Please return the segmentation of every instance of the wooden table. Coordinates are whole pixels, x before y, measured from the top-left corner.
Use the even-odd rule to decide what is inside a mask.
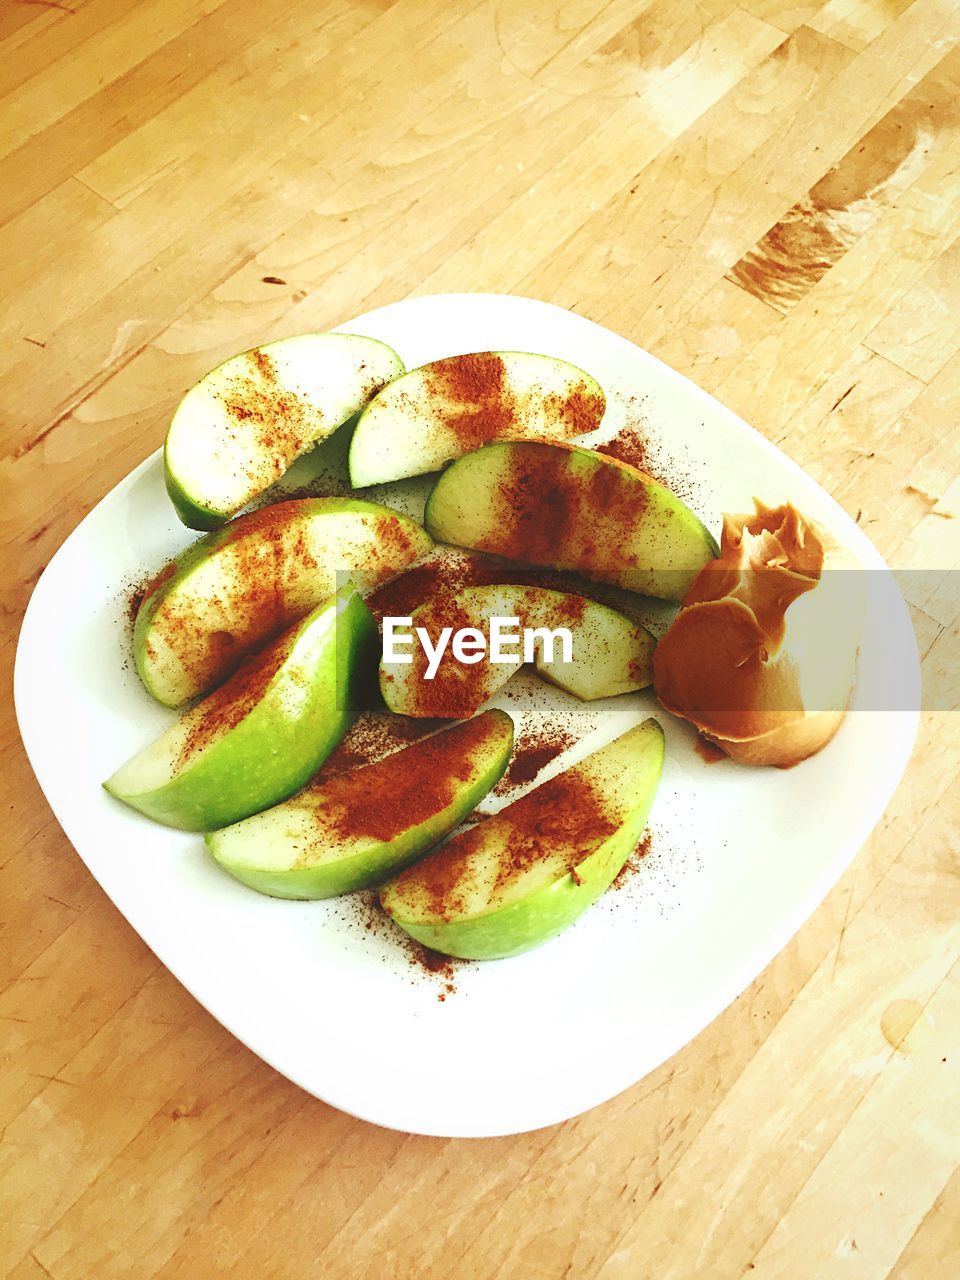
[[[897,566],[957,566],[960,441],[960,13],[956,0],[534,0],[283,0],[4,0],[0,5],[3,508],[2,647],[8,670],[30,588],[60,541],[117,480],[158,445],[181,390],[227,354],[267,338],[318,328],[407,294],[469,289],[519,292],[560,303],[630,336],[732,406],[819,478]],[[694,1278],[956,1277],[960,1272],[960,907],[957,719],[941,708],[925,714],[912,765],[883,822],[821,909],[750,989],[685,1050],[616,1100],[573,1122],[511,1139],[447,1141],[400,1135],[362,1124],[306,1096],[234,1041],[159,964],[94,883],[54,822],[24,758],[8,700],[2,727],[3,870],[0,1269],[18,1280],[141,1277]],[[912,599],[926,671],[954,672],[960,662],[956,609]]]

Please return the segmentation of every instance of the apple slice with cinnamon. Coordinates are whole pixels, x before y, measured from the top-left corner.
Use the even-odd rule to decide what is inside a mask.
[[[376,624],[354,588],[348,585],[242,665],[227,682],[192,709],[102,784],[109,793],[157,822],[184,830],[207,831],[228,825],[280,801],[302,786],[332,751],[355,716],[376,643]]]
[[[533,948],[566,929],[607,889],[639,841],[660,780],[664,755],[663,733],[657,721],[650,718],[495,814],[462,832],[381,888],[380,905],[396,924],[417,941],[447,955],[479,959],[505,958]]]
[[[216,686],[248,655],[329,596],[346,576],[362,590],[375,588],[428,552],[434,544],[419,524],[391,508],[353,498],[308,498],[277,503],[240,517],[200,539],[171,561],[146,588],[134,626],[134,653],[137,669],[147,690],[164,705],[175,706]]]
[[[379,685],[387,706],[399,714],[416,717],[468,718],[524,664],[524,631],[532,634],[533,663],[538,674],[585,702],[638,690],[651,684],[654,638],[639,622],[584,596],[537,587],[512,584],[488,584],[439,595],[413,611],[409,628],[389,628],[404,644],[403,661],[390,659],[386,638]],[[495,634],[499,623],[509,619],[500,648],[508,660],[495,661]],[[569,653],[565,653],[559,636],[550,641],[546,635],[563,629],[570,636]],[[469,635],[472,653],[457,639]],[[430,658],[442,648],[439,659]]]
[[[404,364],[390,347],[369,337],[336,333],[294,335],[235,355],[208,373],[185,394],[170,423],[163,452],[167,492],[181,521],[193,529],[216,529],[279,479],[295,459],[354,417],[377,390],[404,372]]]
[[[497,555],[513,561],[569,570],[637,592],[680,602],[698,570],[717,554],[717,545],[708,530],[680,498],[638,468],[597,452],[563,443],[523,440],[486,445],[452,463],[437,481],[428,498],[424,517],[427,530],[439,541]]]
[[[447,357],[413,370],[383,388],[363,410],[351,440],[349,464],[353,487],[367,486],[436,471],[447,462],[489,441],[505,438],[521,439],[534,438],[564,439],[589,433],[599,426],[605,411],[605,395],[595,379],[568,361],[533,353],[485,351]]]
[[[451,726],[389,755],[386,759],[326,778],[322,773],[300,793],[284,803],[206,837],[206,843],[217,862],[239,880],[257,890],[276,897],[303,899],[325,898],[382,883],[440,841],[470,813],[504,773],[511,751],[514,724],[503,711],[491,710],[462,723]]]

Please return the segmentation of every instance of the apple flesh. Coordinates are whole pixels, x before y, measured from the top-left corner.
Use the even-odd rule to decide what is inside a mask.
[[[359,767],[326,780],[321,777],[292,799],[205,838],[213,857],[228,872],[247,885],[271,896],[300,899],[326,898],[378,884],[412,862],[456,827],[500,779],[509,760],[513,738],[513,722],[503,711],[492,710],[412,744],[377,763]]]
[[[354,416],[378,390],[405,370],[397,353],[380,341],[355,335],[326,333],[299,335],[236,354],[203,377],[183,398],[169,426],[164,452],[166,488],[180,519],[192,529],[215,529],[278,480],[294,460]]]
[[[352,485],[359,487],[431,472],[470,450],[495,439],[566,438],[585,434],[597,428],[605,411],[605,397],[600,385],[580,368],[556,358],[521,352],[482,352],[450,357],[411,371],[380,391],[364,409],[351,441],[349,465]]]
[[[399,927],[420,943],[448,955],[473,959],[506,958],[540,945],[572,924],[609,886],[640,839],[661,777],[664,752],[663,733],[657,721],[649,719],[500,811],[463,832],[383,886],[379,894],[383,909]]]
[[[388,507],[355,499],[321,498],[292,500],[261,508],[203,537],[168,564],[147,588],[134,625],[134,655],[138,672],[147,690],[162,704],[174,707],[218,685],[248,655],[332,594],[338,585],[338,574],[345,574],[362,590],[375,588],[430,550],[433,542],[418,524]]]
[[[558,443],[524,441],[489,444],[449,465],[427,498],[425,526],[437,540],[527,563],[571,570],[634,591],[680,602],[695,574],[719,552],[709,531],[675,494],[635,467],[590,450]]]
[[[568,629],[572,640],[570,660],[565,662],[560,644],[555,643],[550,656],[542,642],[537,643],[534,666],[539,674],[585,702],[637,690],[651,684],[654,638],[642,625],[599,603],[581,596],[537,587],[499,584],[473,587],[437,598],[413,611],[411,628],[396,628],[413,660],[408,663],[381,661],[380,686],[385,703],[394,713],[415,717],[468,718],[522,666],[522,628]],[[462,662],[451,638],[432,678],[428,676],[428,656],[416,628],[426,631],[433,651],[443,630],[473,628],[489,641],[478,661]],[[492,662],[489,640],[493,618],[517,618],[521,634],[508,648],[521,656],[510,662]]]
[[[185,830],[207,831],[223,827],[287,798],[309,779],[340,740],[356,713],[361,686],[376,643],[376,624],[353,587],[346,587],[245,662],[226,683],[191,710],[149,746],[121,767],[103,786],[110,794],[158,822]]]

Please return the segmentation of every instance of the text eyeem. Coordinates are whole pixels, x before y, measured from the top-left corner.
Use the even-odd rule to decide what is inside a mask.
[[[448,648],[456,661],[466,664],[478,663],[486,658],[493,663],[531,663],[538,659],[550,663],[554,661],[555,649],[559,649],[559,661],[572,663],[572,636],[569,628],[521,627],[518,617],[493,617],[489,619],[489,636],[478,628],[466,627],[455,630],[451,627],[444,627],[433,636],[425,627],[417,626],[411,631],[412,617],[383,617],[383,658],[386,663],[407,664],[413,662],[413,641],[418,640],[427,660],[424,679],[433,680]]]

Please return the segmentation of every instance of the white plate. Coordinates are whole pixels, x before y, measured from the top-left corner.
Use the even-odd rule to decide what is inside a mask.
[[[450,1136],[502,1135],[559,1122],[612,1097],[676,1052],[737,996],[780,950],[830,889],[878,820],[904,769],[916,731],[916,710],[865,710],[850,716],[825,752],[791,771],[757,770],[700,761],[687,726],[659,712],[668,736],[667,767],[653,814],[654,851],[624,891],[609,894],[564,936],[523,957],[464,968],[446,1001],[430,974],[418,978],[389,927],[369,935],[341,904],[271,901],[232,881],[207,858],[200,838],[155,826],[102,793],[99,782],[171,720],[141,689],[127,659],[122,613],[128,587],[191,540],[165,499],[159,451],[117,486],[67,539],[42,575],[26,612],[17,655],[15,693],[21,733],[40,784],[65,832],[101,886],[157,955],[206,1008],[262,1058],[314,1095],[359,1117],[400,1130]],[[754,493],[771,502],[789,498],[848,543],[872,572],[874,623],[867,630],[857,697],[860,706],[919,707],[919,670],[909,616],[880,556],[859,529],[814,481],[725,407],[630,342],[574,314],[533,300],[494,295],[441,295],[393,304],[341,326],[393,344],[410,366],[456,352],[493,348],[531,350],[564,357],[590,370],[612,394],[611,429],[623,418],[625,397],[638,396],[662,462],[692,479],[693,504],[717,533],[721,510],[748,510]],[[650,694],[600,704],[594,738],[608,738],[658,708]],[[580,707],[538,682],[528,709],[577,716]],[[416,506],[422,482],[391,489],[399,504]]]

